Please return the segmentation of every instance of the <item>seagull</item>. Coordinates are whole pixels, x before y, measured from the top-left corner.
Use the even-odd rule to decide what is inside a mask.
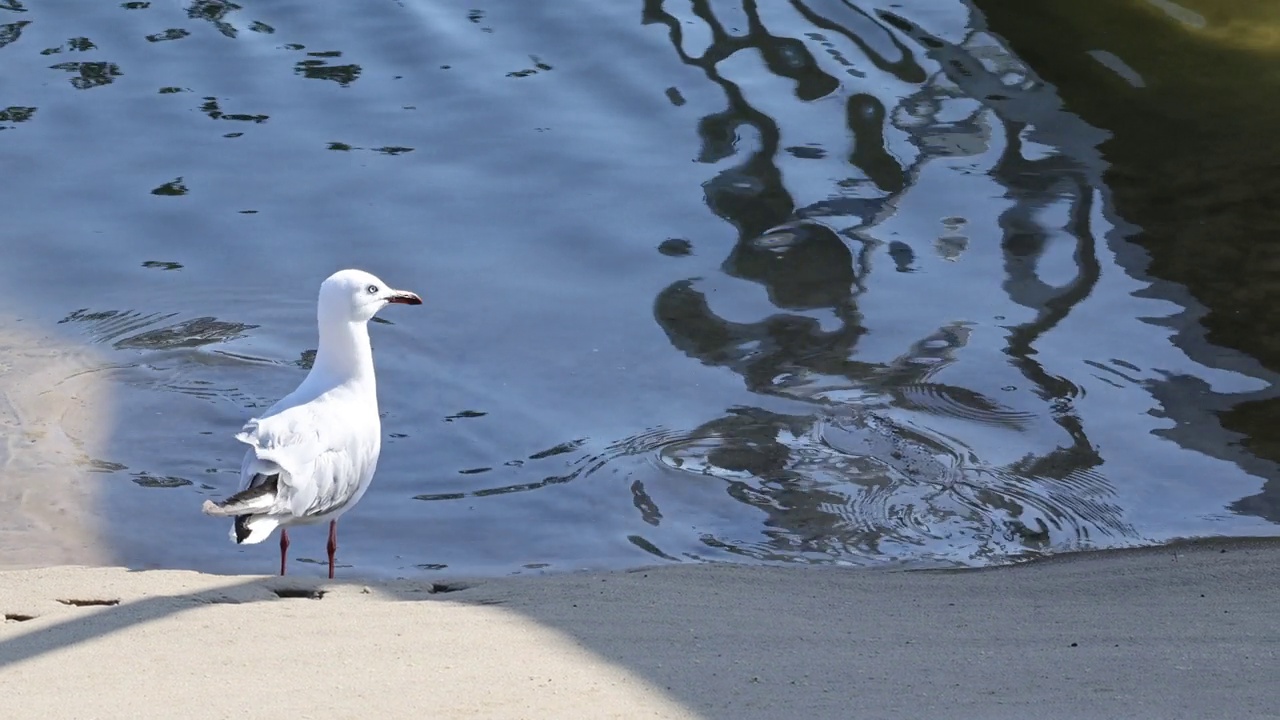
[[[234,438],[250,446],[242,460],[240,490],[221,502],[206,499],[201,510],[209,516],[235,517],[230,536],[238,544],[257,544],[267,539],[276,528],[280,527],[280,574],[285,576],[289,525],[329,522],[328,555],[330,580],[334,577],[338,518],[358,502],[371,484],[380,450],[381,431],[368,321],[387,304],[422,305],[419,295],[392,288],[372,274],[352,268],[335,272],[321,284],[317,310],[319,343],[311,370],[299,386],[260,416],[249,420]]]

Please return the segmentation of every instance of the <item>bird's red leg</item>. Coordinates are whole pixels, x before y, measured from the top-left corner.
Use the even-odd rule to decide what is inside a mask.
[[[287,529],[281,529],[280,546],[281,557],[280,566],[280,575],[283,576],[286,574],[286,566],[287,550],[290,544]]]
[[[335,560],[335,556],[337,548],[336,529],[336,520],[331,520],[328,543],[327,545],[329,565],[329,578],[334,579]]]

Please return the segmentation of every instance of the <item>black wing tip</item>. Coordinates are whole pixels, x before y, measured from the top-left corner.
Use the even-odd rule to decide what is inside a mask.
[[[240,515],[235,517],[234,524],[235,535],[237,544],[242,544],[247,537],[251,534],[251,530],[248,526],[248,521],[251,515]]]
[[[278,489],[279,473],[269,475],[257,474],[251,481],[248,487],[224,500],[220,505],[223,506],[234,503],[241,502],[263,495],[276,493]]]

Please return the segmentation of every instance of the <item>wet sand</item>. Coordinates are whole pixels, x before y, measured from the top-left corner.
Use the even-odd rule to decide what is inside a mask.
[[[174,714],[195,718],[313,717],[566,718],[1026,718],[1274,718],[1280,632],[1280,543],[1233,540],[1136,551],[1089,553],[1004,568],[964,571],[881,571],[704,565],[479,581],[364,583],[306,578],[228,577],[185,572],[63,567],[0,572],[0,677],[7,714],[16,717],[130,717]]]
[[[44,566],[53,563],[103,564],[109,560],[99,541],[96,484],[90,480],[100,451],[112,427],[110,387],[104,378],[108,363],[90,349],[33,328],[28,331],[18,319],[0,315],[0,535],[0,568]]]

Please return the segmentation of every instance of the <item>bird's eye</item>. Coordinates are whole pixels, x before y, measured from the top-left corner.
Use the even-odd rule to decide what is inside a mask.
[[[366,289],[369,294],[376,294],[380,289],[375,285],[369,285]]]

